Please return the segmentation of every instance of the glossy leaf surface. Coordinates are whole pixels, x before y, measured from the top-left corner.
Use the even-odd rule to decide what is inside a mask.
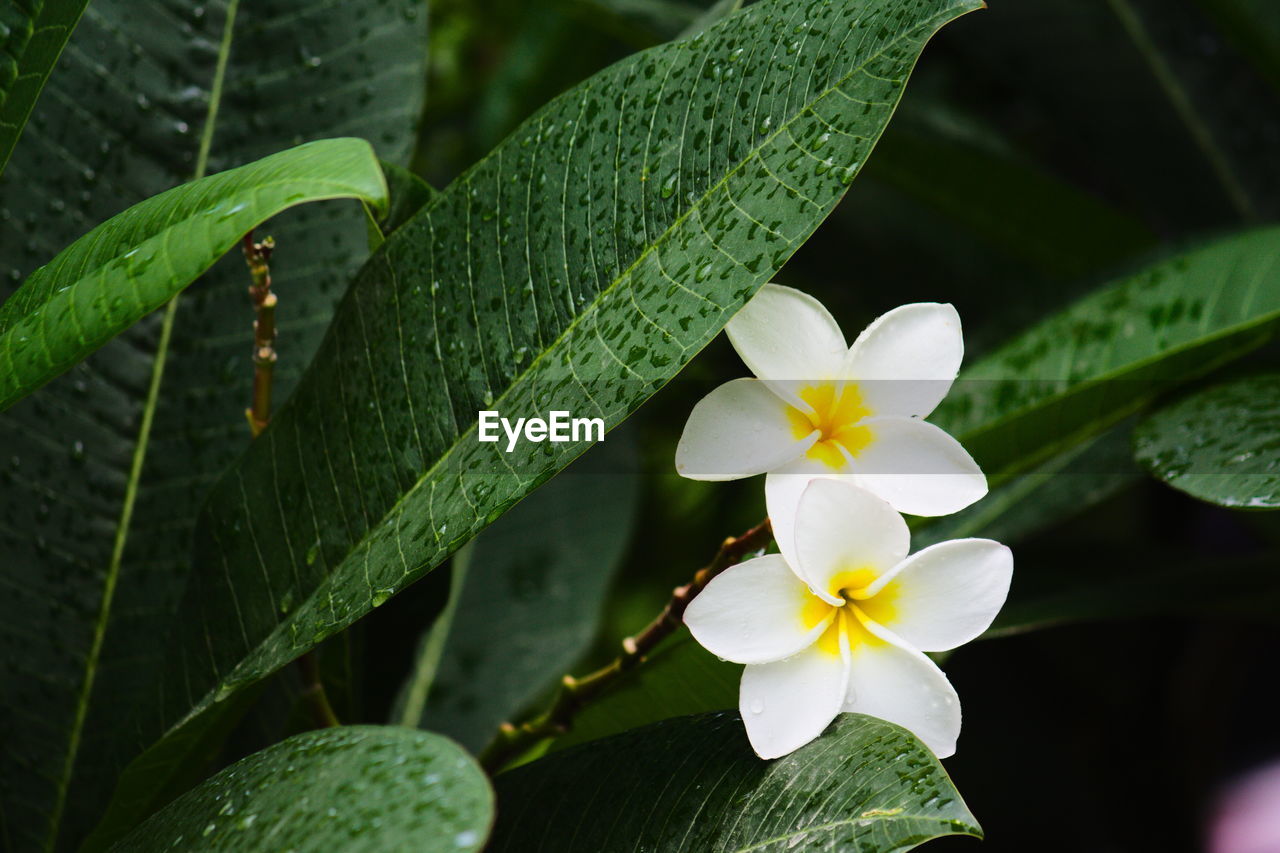
[[[156,813],[115,846],[118,851],[233,851],[264,850],[319,851],[461,853],[481,850],[493,819],[493,795],[483,772],[458,745],[441,736],[394,727],[357,726],[320,730],[298,735],[252,755],[218,773]]]
[[[1168,390],[1267,342],[1275,333],[1280,314],[1280,228],[1267,228],[1238,234],[1162,262],[1098,290],[1033,327],[963,371],[957,385],[932,418],[962,440],[991,478],[1029,467],[1114,424]]]
[[[1194,497],[1223,506],[1247,509],[1280,509],[1280,374],[1267,374],[1228,382],[1196,393],[1151,415],[1135,430],[1134,443],[1137,458],[1155,477]]]
[[[383,210],[387,205],[386,183],[369,143],[355,139],[334,139],[307,144],[170,190],[143,202],[104,222],[33,273],[0,308],[0,409],[6,408],[58,375],[180,292],[264,221],[297,204],[341,198],[357,199]]]
[[[617,850],[716,851],[856,850],[873,853],[908,850],[930,839],[948,835],[981,835],[981,830],[935,756],[904,729],[863,715],[843,715],[817,740],[778,760],[763,762],[750,750],[740,719],[730,712],[671,720],[553,755],[503,774],[496,779],[499,815],[490,851],[613,851]]]
[[[29,0],[25,2],[6,2],[0,9],[0,175],[4,169],[51,71],[88,3],[84,0]]]

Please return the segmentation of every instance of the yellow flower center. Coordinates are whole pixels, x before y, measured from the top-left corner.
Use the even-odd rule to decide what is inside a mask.
[[[837,470],[844,466],[846,459],[845,452],[856,457],[874,438],[872,429],[859,423],[874,412],[864,403],[858,384],[846,382],[838,390],[835,382],[828,382],[806,387],[799,391],[799,397],[813,409],[812,414],[793,407],[787,409],[794,437],[801,440],[817,430],[821,436],[806,455]]]
[[[897,582],[887,583],[873,594],[867,591],[878,575],[872,569],[862,568],[837,573],[832,579],[828,592],[843,601],[838,605],[833,605],[816,595],[810,596],[803,608],[801,618],[806,630],[810,630],[835,613],[828,626],[816,642],[818,648],[832,655],[840,655],[840,640],[842,636],[846,638],[851,651],[856,651],[859,647],[879,645],[885,642],[868,630],[863,623],[866,619],[882,625],[892,621],[895,615],[894,603],[898,595]]]

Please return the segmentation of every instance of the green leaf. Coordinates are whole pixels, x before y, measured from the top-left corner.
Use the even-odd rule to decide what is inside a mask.
[[[387,207],[387,186],[372,149],[363,139],[335,139],[306,144],[241,167],[183,185],[135,205],[89,232],[32,275],[0,308],[0,362],[6,369],[0,376],[0,411],[65,371],[184,289],[262,222],[297,204],[340,198],[356,198],[383,210]]]
[[[0,6],[0,174],[2,174],[50,73],[88,4],[88,0],[28,0],[24,2],[7,2]]]
[[[250,441],[243,414],[252,389],[252,320],[244,261],[233,252],[167,308],[140,321],[70,372],[0,415],[0,659],[7,662],[2,678],[0,788],[7,842],[17,849],[67,849],[80,843],[107,804],[121,768],[142,746],[133,705],[150,689],[167,648],[164,641],[186,581],[192,526],[208,486]],[[25,278],[98,223],[171,187],[317,139],[358,135],[371,141],[381,157],[403,163],[412,147],[421,107],[425,10],[407,2],[286,0],[269,4],[172,0],[161,13],[142,14],[130,0],[95,0],[85,12],[0,181],[0,297],[9,296]],[[278,239],[271,272],[280,301],[274,399],[284,401],[324,334],[335,301],[369,252],[359,202],[293,207],[260,229]],[[171,797],[181,792],[177,776],[151,782]],[[129,829],[140,815],[121,816],[114,831]]]
[[[362,616],[435,566],[590,445],[591,437],[519,447],[520,453],[477,440],[477,411],[491,408],[515,419],[560,410],[616,425],[681,368],[813,231],[842,196],[882,130],[923,45],[939,26],[977,5],[976,0],[841,2],[814,8],[805,0],[774,0],[752,6],[696,37],[632,56],[555,100],[388,239],[351,286],[307,375],[270,427],[215,487],[197,530],[194,565],[160,685],[159,719],[138,719],[149,738],[175,732],[233,694]]]
[[[1155,477],[1194,497],[1223,506],[1248,509],[1280,509],[1280,373],[1237,379],[1196,393],[1151,415],[1135,431],[1134,442],[1136,457]]]
[[[403,689],[397,722],[447,734],[475,752],[485,747],[501,723],[533,701],[579,660],[596,634],[604,597],[630,544],[638,502],[637,455],[630,430],[619,430],[480,534],[467,548],[465,564],[455,557],[453,584],[458,601],[449,626],[443,619],[434,626],[420,654],[417,669]],[[448,639],[438,644],[438,628]]]
[[[168,851],[244,851],[249,850],[342,851],[378,853],[391,850],[436,851],[480,851],[493,821],[493,795],[483,771],[458,746],[442,736],[395,727],[358,726],[319,730],[295,736],[232,765],[165,807],[124,838],[115,849],[137,853]]]
[[[852,850],[874,853],[908,850],[928,840],[949,835],[981,836],[981,830],[937,759],[905,729],[864,715],[842,715],[821,738],[777,761],[762,761],[752,753],[737,714],[724,713],[676,719],[550,756],[497,777],[498,817],[489,851],[524,851],[715,850],[721,853],[799,849]]]
[[[1154,265],[1091,294],[1035,326],[966,369],[932,419],[961,439],[989,476],[998,479],[1038,463],[1107,428],[1150,403],[1153,397],[1258,347],[1274,335],[1280,315],[1280,228],[1267,228],[1233,236]]]
[[[369,217],[370,251],[376,250],[385,240],[387,236],[401,226],[424,206],[433,200],[438,192],[421,178],[407,169],[392,163],[384,161],[381,165],[388,185],[390,201],[385,211],[367,211]]]

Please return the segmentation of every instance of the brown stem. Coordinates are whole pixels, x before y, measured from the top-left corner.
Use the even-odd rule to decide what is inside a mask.
[[[253,280],[249,290],[255,311],[253,361],[255,371],[251,407],[245,411],[252,434],[255,438],[265,429],[270,419],[273,368],[278,356],[274,347],[276,334],[275,311],[278,301],[276,294],[272,292],[269,262],[275,243],[270,236],[260,243],[253,240],[253,233],[249,232],[242,240],[242,249]]]
[[[245,412],[252,434],[256,438],[268,425],[270,418],[273,368],[277,358],[274,346],[276,335],[275,309],[279,300],[271,288],[271,276],[269,263],[275,244],[271,237],[255,243],[252,230],[242,239],[242,250],[252,278],[249,294],[255,311],[253,360],[254,366],[254,380],[251,405]],[[302,699],[308,707],[317,726],[322,728],[339,726],[340,722],[327,698],[316,653],[312,649],[297,659],[304,683]]]
[[[610,688],[627,672],[645,660],[661,642],[683,625],[683,614],[689,603],[714,577],[727,568],[740,562],[747,556],[766,547],[772,539],[771,525],[768,518],[739,536],[725,539],[712,561],[696,573],[690,582],[677,588],[660,614],[642,631],[622,641],[622,651],[611,663],[581,678],[565,675],[550,706],[545,712],[522,724],[503,723],[494,739],[480,756],[481,763],[491,772],[497,771],[543,740],[569,731],[577,712],[586,704]]]

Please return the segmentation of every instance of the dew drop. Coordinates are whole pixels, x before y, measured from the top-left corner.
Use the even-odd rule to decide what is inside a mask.
[[[663,183],[660,190],[661,197],[665,199],[672,197],[675,192],[678,174],[673,172]]]

